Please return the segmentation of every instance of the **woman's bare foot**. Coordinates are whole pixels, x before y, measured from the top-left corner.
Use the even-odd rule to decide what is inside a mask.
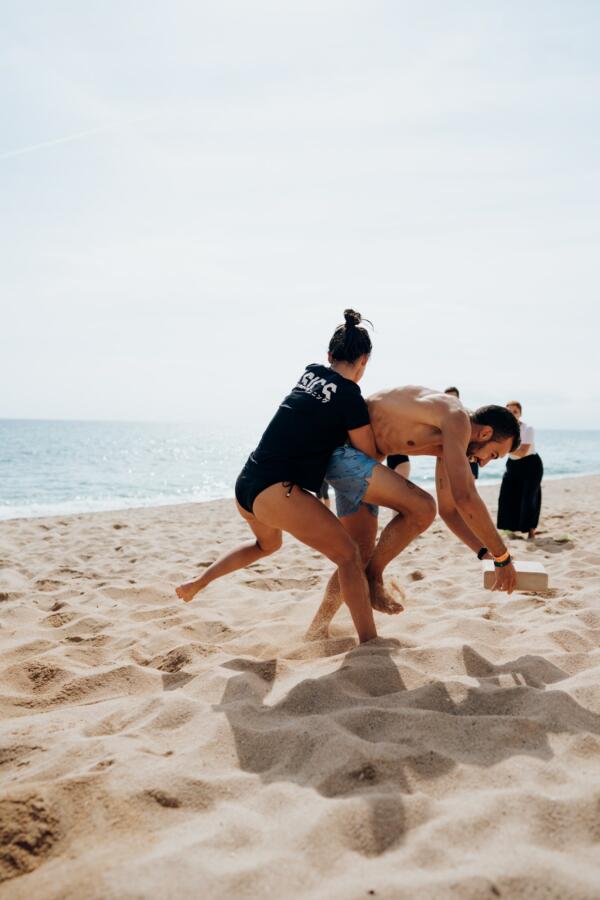
[[[530,540],[534,540],[536,536],[536,532],[535,529],[530,529],[528,535],[528,539]]]
[[[376,580],[368,580],[371,604],[373,609],[389,615],[394,615],[398,614],[404,610],[404,606],[399,602],[393,599],[392,594],[387,590],[382,581]],[[392,587],[394,591],[399,598],[404,599],[403,591],[397,583],[391,582]]]
[[[178,597],[186,602],[190,602],[194,597],[202,588],[199,580],[186,583],[181,585],[176,588],[176,593]]]

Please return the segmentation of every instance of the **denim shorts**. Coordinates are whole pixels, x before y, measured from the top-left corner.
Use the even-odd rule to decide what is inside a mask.
[[[335,490],[337,514],[340,518],[357,512],[362,504],[366,506],[372,515],[378,516],[378,506],[361,500],[368,489],[368,481],[374,468],[378,464],[376,460],[350,446],[346,445],[336,449],[330,458],[326,472],[326,479]]]

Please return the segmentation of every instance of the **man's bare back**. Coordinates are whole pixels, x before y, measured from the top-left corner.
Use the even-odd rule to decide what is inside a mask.
[[[442,426],[448,415],[462,411],[467,421],[468,415],[459,400],[453,396],[421,386],[411,385],[393,389],[380,391],[370,396],[367,401],[373,429],[378,449],[385,456],[395,454],[441,456],[443,449]]]

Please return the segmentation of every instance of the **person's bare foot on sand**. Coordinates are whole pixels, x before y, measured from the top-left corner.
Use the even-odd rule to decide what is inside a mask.
[[[368,580],[371,604],[373,609],[389,615],[394,615],[398,614],[404,610],[404,606],[399,602],[395,600],[389,590],[384,586],[383,581],[375,580]],[[397,584],[393,584],[394,591],[400,598],[404,599],[403,593]]]
[[[199,580],[182,584],[176,588],[176,593],[178,597],[186,602],[190,602],[194,597],[202,588],[200,581]]]

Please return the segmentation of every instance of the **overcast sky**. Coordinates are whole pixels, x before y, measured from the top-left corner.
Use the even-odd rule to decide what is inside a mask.
[[[525,418],[539,427],[600,427],[599,271],[600,223],[600,6],[597,2],[474,0],[266,2],[109,0],[93,5],[71,0],[4,2],[0,38],[0,238],[1,244],[0,417],[266,421],[308,361],[325,360],[326,343],[348,305],[374,320],[374,353],[362,385],[364,393],[405,383],[460,387],[468,405],[521,399]]]

